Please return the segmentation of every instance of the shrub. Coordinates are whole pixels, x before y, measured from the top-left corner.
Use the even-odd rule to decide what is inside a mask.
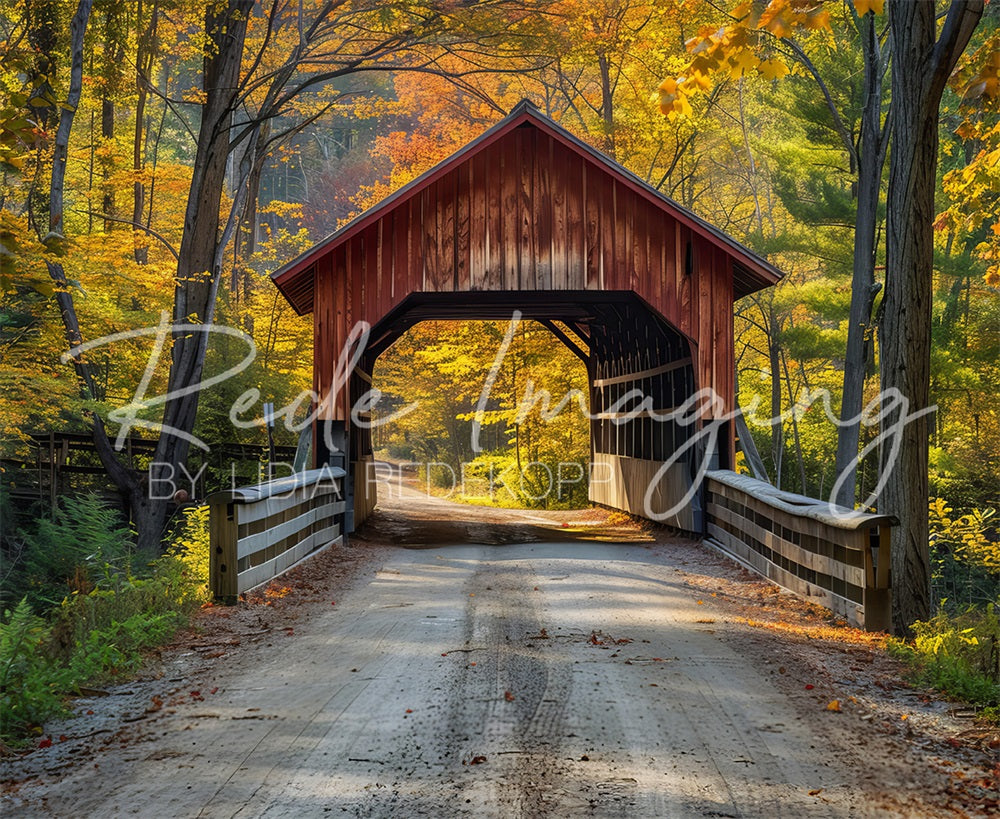
[[[208,508],[186,509],[182,526],[165,555],[146,568],[149,576],[135,577],[127,559],[107,560],[130,554],[126,546],[115,552],[110,543],[124,530],[112,524],[113,518],[88,512],[87,516],[71,520],[59,519],[53,526],[72,527],[81,532],[91,529],[89,544],[101,547],[90,554],[105,558],[77,564],[87,566],[87,585],[79,583],[43,616],[36,613],[27,595],[0,619],[0,736],[11,742],[25,737],[31,728],[63,712],[65,699],[85,683],[94,683],[139,667],[145,651],[166,641],[207,596],[208,558]],[[63,553],[82,555],[68,546]]]
[[[8,536],[18,545],[0,590],[0,601],[9,606],[25,597],[38,613],[58,604],[63,597],[75,590],[86,593],[112,574],[130,573],[133,554],[130,533],[115,510],[111,509],[97,496],[90,495],[77,498],[66,497],[50,518],[39,518],[32,526],[17,531]]]
[[[71,683],[72,671],[55,663],[47,650],[52,631],[43,619],[35,614],[27,600],[23,600],[12,610],[0,618],[0,736],[11,738],[23,733],[28,726],[40,723],[60,713],[63,708],[63,695]]]
[[[972,607],[957,615],[942,611],[931,620],[912,624],[915,637],[912,643],[894,642],[890,644],[894,653],[903,657],[911,664],[919,682],[940,690],[951,698],[986,707],[1000,706],[1000,599],[995,603],[981,608]]]
[[[929,503],[930,553],[932,569],[932,594],[943,608],[953,613],[973,604],[986,604],[1000,596],[1000,545],[995,528],[996,516],[994,509],[975,509],[965,514],[955,515],[953,508],[940,498],[935,498]]]

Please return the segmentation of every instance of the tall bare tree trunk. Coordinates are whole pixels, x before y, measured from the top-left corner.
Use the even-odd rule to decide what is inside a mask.
[[[881,380],[883,390],[896,389],[908,400],[911,414],[929,406],[934,205],[940,100],[948,78],[982,15],[984,0],[953,0],[938,38],[935,3],[930,0],[890,0],[889,13],[893,54],[892,90],[894,114],[887,215],[887,270],[881,338]],[[928,516],[928,427],[926,414],[905,425],[897,463],[882,462],[883,473],[890,471],[881,501],[881,511],[896,517],[900,523],[892,529],[891,552],[893,627],[897,633],[907,633],[913,622],[931,615]]]
[[[248,18],[253,4],[252,0],[229,0],[225,5],[209,5],[206,10],[205,30],[209,40],[204,59],[203,76],[205,97],[177,267],[173,320],[175,325],[190,325],[191,332],[179,331],[174,334],[168,391],[173,397],[165,404],[162,424],[166,427],[189,433],[194,429],[199,396],[197,387],[201,379],[209,336],[207,329],[213,324],[220,271],[216,262],[219,233],[220,209],[230,145],[233,113],[239,89],[240,71]],[[159,438],[150,475],[150,480],[171,477],[179,464],[186,463],[190,443],[187,438],[165,432]],[[147,506],[147,520],[137,527],[140,544],[158,543],[169,509],[169,499],[150,500]]]
[[[857,159],[858,189],[854,240],[852,288],[841,405],[841,419],[844,424],[839,430],[836,457],[836,474],[844,477],[833,500],[840,505],[853,508],[855,501],[860,421],[858,417],[862,409],[866,369],[865,340],[870,327],[874,299],[879,289],[875,282],[875,255],[878,209],[887,135],[882,126],[882,61],[873,13],[869,13],[859,22],[865,68],[864,77],[864,99]]]
[[[148,260],[147,238],[141,228],[145,204],[145,186],[140,174],[145,170],[145,115],[148,96],[147,84],[153,81],[150,75],[153,63],[156,28],[159,14],[158,3],[154,0],[148,23],[137,38],[136,51],[136,86],[137,96],[133,142],[133,170],[135,174],[135,180],[133,184],[133,210],[132,215],[134,246],[134,258],[138,264],[145,264]],[[136,10],[136,19],[139,26],[143,26],[144,0],[138,0]]]

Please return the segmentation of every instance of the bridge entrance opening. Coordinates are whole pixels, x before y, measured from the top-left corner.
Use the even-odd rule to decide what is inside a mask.
[[[356,526],[376,504],[379,491],[391,491],[376,463],[396,454],[424,462],[418,468],[427,488],[467,494],[484,491],[508,504],[545,508],[566,506],[567,494],[582,506],[592,502],[657,519],[687,531],[700,531],[702,507],[693,483],[704,458],[711,469],[729,465],[725,435],[713,437],[708,451],[695,416],[699,410],[690,341],[631,292],[595,293],[585,291],[555,294],[413,294],[372,330],[365,349],[358,354],[348,388],[353,410],[345,448],[356,479],[351,483]],[[418,371],[407,372],[420,358],[402,355],[394,346],[411,338],[410,330],[427,322],[447,322],[453,332],[428,354],[465,359],[452,365],[447,395],[427,393],[434,385],[424,384],[424,399],[454,414],[450,426],[422,413],[418,401],[402,406],[403,392],[417,391]],[[561,377],[531,372],[530,346],[562,344]],[[538,449],[540,436],[522,441],[519,433],[547,423],[562,425],[563,440]],[[422,424],[437,424],[446,441],[430,440]],[[400,428],[409,431],[410,445],[397,433]],[[395,438],[391,433],[394,415],[399,417]],[[379,370],[395,366],[387,380]]]

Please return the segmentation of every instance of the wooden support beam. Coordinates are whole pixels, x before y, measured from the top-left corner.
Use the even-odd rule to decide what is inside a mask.
[[[589,364],[590,356],[585,352],[562,330],[552,321],[548,319],[540,319],[539,322],[548,329],[574,354],[586,365]]]

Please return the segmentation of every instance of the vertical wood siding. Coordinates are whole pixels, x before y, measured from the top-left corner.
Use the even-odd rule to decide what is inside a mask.
[[[726,251],[697,234],[636,193],[606,169],[573,152],[537,127],[521,126],[503,136],[387,212],[372,225],[317,259],[314,272],[315,386],[320,394],[329,386],[335,362],[353,323],[361,320],[374,324],[412,292],[551,290],[632,290],[693,341],[695,388],[713,386],[731,407],[733,397],[732,259]],[[346,418],[346,399],[332,417]]]

